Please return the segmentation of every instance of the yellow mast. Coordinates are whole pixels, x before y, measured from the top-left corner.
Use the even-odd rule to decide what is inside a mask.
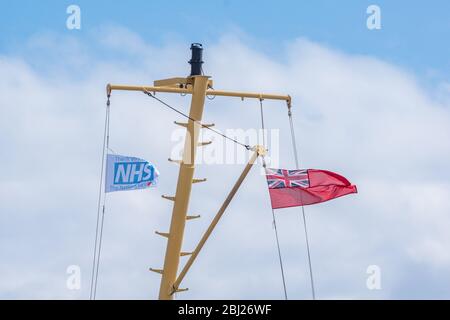
[[[257,146],[253,148],[254,153],[232,190],[197,246],[193,253],[186,253],[181,251],[186,221],[197,217],[187,215],[191,191],[193,183],[206,181],[199,179],[194,179],[196,148],[206,144],[198,141],[199,131],[202,127],[201,123],[206,95],[217,96],[224,96],[244,98],[250,98],[286,101],[290,108],[291,97],[287,95],[224,91],[208,89],[212,86],[212,80],[207,76],[202,75],[202,46],[194,43],[191,47],[192,52],[191,67],[191,76],[187,78],[174,78],[154,81],[154,86],[107,85],[107,94],[111,95],[112,91],[131,91],[177,93],[191,94],[192,96],[188,123],[176,123],[186,128],[186,137],[182,160],[180,162],[180,166],[176,192],[174,196],[163,196],[163,198],[174,201],[170,228],[168,233],[156,232],[168,239],[165,256],[163,269],[149,269],[162,275],[159,295],[159,299],[164,300],[173,299],[173,293],[187,290],[178,287],[219,220],[258,156],[262,156],[266,153],[262,146]],[[181,255],[192,255],[183,269],[177,279],[179,263]]]
[[[184,231],[192,185],[195,166],[195,158],[198,142],[199,131],[203,113],[205,96],[207,88],[208,80],[208,76],[193,76],[193,89],[191,107],[189,117],[199,123],[189,120],[187,127],[187,136],[185,142],[183,159],[180,165],[179,174],[169,234],[159,295],[159,299],[170,299],[174,296],[171,295],[173,285],[176,279],[181,252]]]

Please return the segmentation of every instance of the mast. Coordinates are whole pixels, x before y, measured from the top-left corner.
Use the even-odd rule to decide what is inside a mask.
[[[198,123],[201,123],[203,114],[206,91],[208,87],[208,76],[201,75],[201,50],[203,49],[196,44],[191,45],[192,52],[191,67],[191,76],[193,89],[189,116],[190,118],[187,124],[186,136],[182,163],[181,161],[180,166],[172,216],[162,275],[159,295],[159,299],[166,300],[173,298],[172,291],[174,283],[176,279],[179,263],[187,214],[194,175],[195,167],[195,159],[198,143],[199,131],[201,127]]]
[[[182,251],[182,246],[186,222],[199,216],[188,216],[189,202],[193,183],[203,182],[207,179],[194,179],[195,165],[195,158],[198,147],[209,144],[209,142],[199,142],[199,130],[203,128],[213,126],[201,124],[206,96],[224,96],[244,98],[255,98],[261,100],[265,99],[286,101],[290,107],[291,97],[287,95],[224,91],[209,89],[213,86],[209,76],[202,75],[202,57],[203,49],[201,44],[193,43],[191,47],[192,54],[190,62],[191,68],[191,75],[186,78],[173,78],[154,81],[154,86],[136,86],[107,84],[107,94],[111,95],[112,91],[116,90],[151,92],[179,93],[192,95],[188,123],[175,123],[186,128],[186,136],[182,160],[176,160],[180,165],[175,196],[163,196],[163,198],[174,202],[169,232],[155,232],[159,235],[167,238],[167,244],[163,269],[149,269],[162,275],[160,286],[159,299],[164,300],[172,300],[174,293],[188,290],[178,288],[181,282],[216,225],[258,156],[263,156],[266,150],[261,146],[256,146],[252,149],[254,153],[246,167],[208,229],[200,241],[193,254]],[[182,272],[178,275],[180,256],[192,255]]]

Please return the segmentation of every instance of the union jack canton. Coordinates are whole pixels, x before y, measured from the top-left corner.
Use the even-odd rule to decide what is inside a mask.
[[[276,169],[272,169],[268,168],[266,171],[266,176],[268,184],[269,189],[288,188],[295,187],[308,188],[309,186],[308,170],[294,170]]]

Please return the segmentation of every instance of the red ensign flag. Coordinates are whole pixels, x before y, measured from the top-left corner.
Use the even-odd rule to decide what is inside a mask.
[[[270,169],[266,169],[266,174],[272,206],[273,209],[285,208],[289,207],[309,205],[327,201],[336,198],[353,193],[357,193],[357,187],[353,185],[344,177],[330,171],[310,169],[300,170]]]

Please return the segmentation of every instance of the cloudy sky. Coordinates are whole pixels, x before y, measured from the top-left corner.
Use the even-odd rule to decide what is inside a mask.
[[[105,110],[105,84],[152,84],[153,80],[189,74],[190,42],[204,43],[204,72],[213,77],[215,89],[291,94],[293,99],[294,119],[302,166],[340,172],[357,185],[360,193],[306,208],[317,296],[321,299],[363,299],[450,298],[450,163],[450,60],[448,2],[439,0],[420,5],[404,1],[350,1],[344,8],[330,1],[316,1],[312,4],[261,2],[199,1],[195,6],[185,1],[117,3],[78,1],[81,12],[81,30],[66,29],[67,7],[75,2],[18,1],[3,7],[0,22],[0,145],[2,150],[0,184],[0,299],[88,299],[94,238]],[[140,93],[114,92],[111,101],[111,148],[118,153],[144,158],[156,164],[161,173],[158,189],[108,194],[103,247],[97,297],[103,299],[157,299],[160,277],[147,269],[162,267],[166,240],[153,233],[169,229],[172,204],[160,196],[175,193],[178,166],[167,162],[177,145],[179,130],[172,122],[184,119]],[[182,285],[191,289],[177,297],[189,299],[280,299],[284,298],[267,189],[259,166],[253,169]],[[209,180],[193,188],[190,212],[203,218],[186,223],[184,250],[192,250],[244,167],[239,164],[199,164],[195,175]],[[289,299],[311,298],[303,228],[299,208],[276,211]],[[214,122],[218,130],[259,128],[259,102],[218,97],[205,103],[205,122]],[[279,134],[279,166],[294,168],[286,108],[282,102],[266,102],[266,126]],[[373,3],[381,8],[381,30],[368,30],[366,8]],[[75,265],[81,268],[81,290],[67,289],[67,267]],[[368,266],[380,268],[380,290],[367,289]],[[187,112],[189,97],[161,94],[161,98]],[[218,137],[210,136],[216,146],[224,142]]]

